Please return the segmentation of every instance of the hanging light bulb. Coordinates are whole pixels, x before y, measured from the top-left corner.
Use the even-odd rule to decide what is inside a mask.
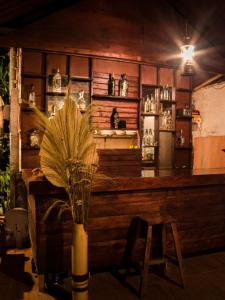
[[[188,24],[186,20],[185,33],[184,44],[180,47],[181,53],[181,57],[183,60],[184,68],[185,72],[190,73],[194,70],[192,70],[192,65],[194,54],[194,49],[195,49],[194,45],[192,45],[190,41],[190,37],[188,31]]]

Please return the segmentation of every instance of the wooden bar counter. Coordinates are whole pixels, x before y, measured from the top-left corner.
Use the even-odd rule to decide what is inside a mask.
[[[186,170],[172,172],[168,170],[160,171],[161,176],[148,178],[144,177],[121,177],[105,183],[97,184],[93,187],[88,223],[89,243],[89,263],[90,269],[101,269],[119,265],[123,265],[131,222],[134,217],[139,216],[149,219],[161,212],[167,213],[177,220],[178,229],[182,242],[182,251],[184,255],[209,250],[225,247],[225,169],[218,170],[201,170],[193,172]],[[63,221],[58,222],[54,214],[50,215],[48,222],[43,222],[43,216],[53,199],[65,197],[63,189],[55,187],[46,180],[33,177],[30,170],[23,170],[23,176],[28,190],[29,222],[29,227],[34,260],[39,274],[65,271],[70,270],[71,219],[68,215],[63,217]],[[168,250],[172,246],[168,237]]]

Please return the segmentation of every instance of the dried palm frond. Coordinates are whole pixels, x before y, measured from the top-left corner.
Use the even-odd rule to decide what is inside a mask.
[[[71,209],[74,222],[86,224],[87,219],[91,186],[98,164],[98,157],[94,140],[92,133],[92,129],[90,121],[91,109],[88,109],[86,113],[81,114],[75,102],[71,99],[70,94],[66,94],[65,100],[63,108],[58,111],[54,117],[50,119],[36,108],[34,108],[39,120],[40,126],[44,133],[40,148],[40,161],[43,172],[47,179],[53,184],[59,187],[64,187],[68,195],[68,202],[60,201],[52,205],[52,208],[59,205],[63,205],[60,214],[65,210]],[[50,213],[51,207],[50,207],[46,214]]]

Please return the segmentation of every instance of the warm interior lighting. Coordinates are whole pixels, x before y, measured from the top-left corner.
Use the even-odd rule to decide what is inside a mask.
[[[185,45],[184,45],[180,47],[181,51],[181,56],[184,61],[187,62],[187,61],[190,62],[193,60],[194,53],[194,49],[195,47],[193,45],[187,44]]]
[[[184,72],[191,73],[192,73],[192,65],[194,54],[194,52],[195,46],[190,43],[190,38],[188,30],[188,24],[186,20],[184,43],[180,48],[181,52],[181,57],[183,61]]]

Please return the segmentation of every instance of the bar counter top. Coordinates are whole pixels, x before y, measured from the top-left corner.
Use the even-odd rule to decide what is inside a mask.
[[[93,193],[108,191],[121,191],[138,190],[161,189],[176,188],[197,186],[218,185],[225,184],[225,168],[221,168],[217,169],[200,169],[196,170],[180,169],[170,169],[158,170],[156,175],[148,177],[143,171],[143,176],[139,177],[124,177],[110,178],[107,180],[94,182],[93,187]],[[32,175],[32,170],[28,169],[23,169],[22,172],[24,180],[28,189],[30,194],[49,194],[60,193],[64,191],[63,189],[54,186],[44,177],[38,177]]]

